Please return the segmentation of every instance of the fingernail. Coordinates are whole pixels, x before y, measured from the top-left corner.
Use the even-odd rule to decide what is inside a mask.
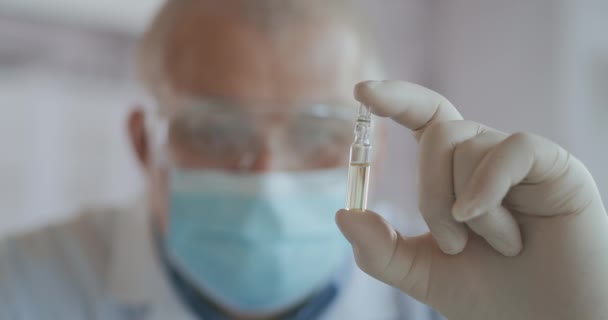
[[[362,90],[374,90],[374,88],[378,86],[381,82],[381,81],[372,80],[369,80],[358,83],[355,87],[355,94],[361,93],[359,92]]]
[[[471,203],[464,204],[463,205],[464,201],[459,201],[457,200],[452,209],[452,214],[455,220],[459,222],[465,222],[475,218],[483,214],[483,211],[469,204]]]
[[[450,255],[454,255],[458,254],[461,250],[455,246],[451,245],[449,242],[437,241],[438,245],[443,253]]]
[[[499,234],[499,241],[501,248],[499,251],[504,255],[510,257],[517,256],[521,251],[523,247],[521,237],[519,233],[508,233],[504,234]]]
[[[374,80],[369,80],[365,82],[365,84],[368,88],[373,89],[382,83],[380,82],[382,81]]]
[[[438,245],[443,252],[450,255],[454,255],[459,253],[463,250],[466,243],[466,239],[460,239],[463,237],[447,226],[443,225],[438,228],[440,229],[432,233]]]
[[[521,242],[516,239],[508,239],[506,235],[501,235],[499,234],[490,244],[493,248],[505,256],[510,257],[517,256],[520,252],[522,248],[521,246]]]

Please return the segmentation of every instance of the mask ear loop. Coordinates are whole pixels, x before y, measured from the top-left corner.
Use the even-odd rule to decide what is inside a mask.
[[[167,147],[168,145],[168,119],[158,113],[157,109],[155,110],[146,112],[144,120],[146,134],[148,138],[151,158],[151,164],[155,169],[166,168],[170,166]],[[151,189],[147,189],[146,192],[149,199],[146,209],[150,212],[158,209],[163,210],[168,210],[165,203],[158,202],[160,197],[154,197]],[[164,220],[158,215],[152,213],[150,224],[156,233],[162,235],[162,230],[166,229],[168,222],[168,215]]]
[[[154,112],[146,113],[145,121],[147,134],[149,139],[153,162],[158,166],[165,167],[170,165],[169,160],[167,146],[168,142],[169,120],[166,118]]]

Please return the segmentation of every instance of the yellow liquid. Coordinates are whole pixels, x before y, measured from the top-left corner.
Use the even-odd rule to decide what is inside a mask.
[[[351,163],[349,168],[348,179],[348,184],[346,206],[346,210],[359,210],[364,211],[367,207],[367,201],[370,167],[370,163]]]

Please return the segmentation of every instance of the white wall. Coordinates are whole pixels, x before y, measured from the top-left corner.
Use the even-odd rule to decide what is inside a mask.
[[[163,0],[128,1],[118,0],[91,1],[73,0],[1,0],[0,5],[0,13],[9,16],[24,17],[28,19],[54,21],[90,26],[98,29],[111,30],[135,34],[144,30],[151,16]]]
[[[128,67],[132,48],[131,40],[115,34],[92,32],[46,24],[23,23],[4,18],[0,23],[0,176],[0,233],[27,229],[57,219],[70,217],[84,207],[123,202],[137,194],[142,182],[126,142],[125,117],[129,104],[134,103],[136,93]]]
[[[561,144],[586,163],[602,189],[605,201],[608,201],[608,106],[608,2],[601,0],[539,0],[535,1],[437,0],[433,1],[389,1],[368,3],[374,21],[373,25],[389,65],[392,77],[422,83],[445,95],[457,106],[465,118],[484,123],[507,132],[528,131],[543,135]],[[413,173],[416,152],[413,140],[400,128],[392,126],[389,138],[391,149],[389,164],[390,171],[381,177],[380,192],[408,212],[416,210]]]
[[[563,128],[569,128],[567,145],[575,155],[582,159],[593,174],[599,187],[603,191],[604,203],[608,203],[608,36],[606,32],[608,28],[608,2],[603,0],[582,0],[580,1],[569,1],[562,11],[562,16],[566,22],[566,31],[567,37],[563,44],[564,53],[562,64],[563,71],[561,92],[565,93],[564,104]]]
[[[544,135],[561,144],[586,163],[602,189],[605,201],[608,201],[608,150],[606,142],[608,135],[608,98],[606,94],[608,87],[608,2],[600,0],[577,1],[571,0],[503,1],[462,0],[458,1],[437,1],[433,11],[436,28],[434,40],[433,87],[442,92],[461,109],[465,117],[508,131],[529,131]]]
[[[396,1],[371,1],[359,0],[370,18],[369,23],[381,57],[385,63],[385,70],[389,79],[401,79],[428,85],[430,80],[429,67],[432,63],[431,44],[428,40],[432,21],[430,1],[424,0]],[[415,176],[417,148],[415,141],[409,131],[388,120],[382,120],[388,127],[388,135],[382,138],[387,141],[380,141],[376,140],[377,144],[386,143],[388,154],[383,163],[375,163],[383,166],[379,176],[372,176],[371,189],[376,203],[390,202],[396,214],[417,214]]]

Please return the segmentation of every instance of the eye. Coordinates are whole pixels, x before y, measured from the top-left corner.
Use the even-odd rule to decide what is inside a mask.
[[[227,118],[208,117],[203,119],[185,119],[182,121],[177,121],[172,124],[170,130],[170,137],[172,144],[177,145],[190,151],[199,153],[204,152],[216,152],[228,149],[234,149],[235,146],[246,142],[248,135],[248,129],[239,125]]]
[[[291,124],[289,132],[290,142],[300,148],[306,148],[314,150],[343,150],[345,146],[348,147],[352,141],[352,127],[348,122],[341,120],[312,118],[295,121]]]

